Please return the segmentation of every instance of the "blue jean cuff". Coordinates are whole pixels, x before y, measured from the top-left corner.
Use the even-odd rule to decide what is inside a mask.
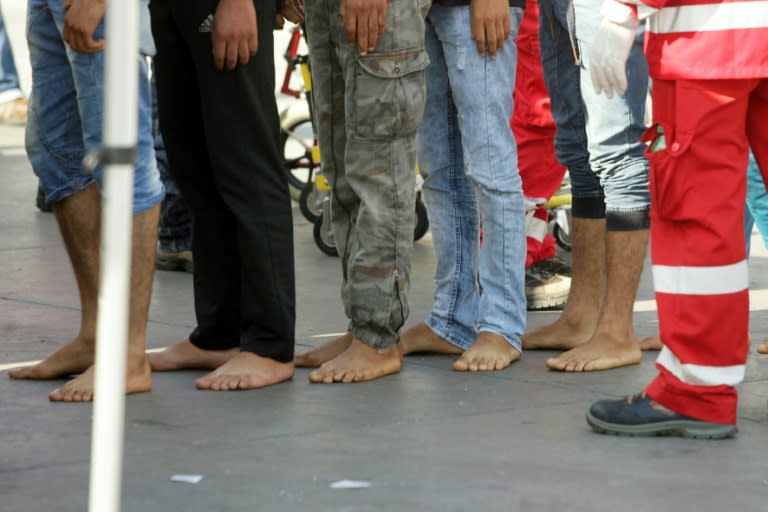
[[[425,322],[428,327],[437,335],[451,344],[464,351],[471,347],[475,340],[476,336],[475,330],[470,330],[465,327],[444,320],[436,319],[430,315]]]
[[[605,202],[604,198],[601,194],[600,196],[586,197],[573,197],[572,202],[572,215],[577,218],[596,219],[600,219],[605,218],[606,214]]]

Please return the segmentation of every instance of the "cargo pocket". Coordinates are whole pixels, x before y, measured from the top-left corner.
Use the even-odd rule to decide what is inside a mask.
[[[649,183],[651,193],[652,207],[658,215],[669,220],[683,220],[689,217],[691,213],[681,205],[693,204],[691,195],[696,193],[685,172],[681,172],[680,161],[687,151],[693,138],[689,134],[676,133],[663,126],[666,147],[654,149],[660,136],[657,130],[658,124],[647,129],[641,140],[650,144],[645,153],[651,167]]]
[[[354,90],[351,96],[351,116],[354,127],[353,132],[357,137],[369,139],[390,139],[400,136],[415,133],[424,111],[425,93],[425,76],[423,72],[429,61],[426,51],[422,49],[413,49],[394,52],[370,54],[365,56],[356,55],[357,64],[354,79]]]

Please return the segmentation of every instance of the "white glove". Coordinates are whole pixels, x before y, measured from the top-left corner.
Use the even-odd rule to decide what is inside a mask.
[[[608,98],[613,98],[613,91],[622,96],[627,89],[626,62],[636,37],[636,32],[639,25],[638,17],[630,7],[613,0],[608,0],[602,10],[604,17],[594,36],[589,57],[589,70],[594,89],[597,94],[604,92]]]

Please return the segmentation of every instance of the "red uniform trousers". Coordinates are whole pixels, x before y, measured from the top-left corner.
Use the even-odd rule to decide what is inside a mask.
[[[768,176],[768,79],[745,79],[741,80],[654,80],[653,121],[663,127],[666,149],[648,152],[651,169],[651,238],[652,260],[661,338],[665,346],[657,359],[658,376],[645,390],[653,399],[676,412],[701,420],[727,424],[736,424],[737,392],[734,386],[743,380],[748,347],[748,321],[749,305],[747,267],[743,222],[746,183],[745,171],[750,144],[764,177]],[[647,134],[648,139],[655,139],[655,126]]]
[[[519,169],[525,197],[549,199],[559,188],[565,173],[565,168],[557,161],[554,150],[555,124],[551,114],[550,101],[544,80],[538,39],[539,25],[539,14],[537,4],[529,2],[525,8],[517,39],[518,59],[514,99],[514,112],[510,122],[517,144]],[[548,213],[545,207],[540,207],[534,213],[527,226],[527,250],[526,267],[556,255],[556,247],[554,238],[548,234]]]

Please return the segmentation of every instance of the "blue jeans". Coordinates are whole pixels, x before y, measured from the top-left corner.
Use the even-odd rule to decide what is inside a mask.
[[[0,11],[0,103],[22,97],[18,74],[8,36],[1,11]]]
[[[83,173],[82,160],[87,152],[101,144],[102,136],[104,74],[104,53],[86,54],[74,52],[64,42],[62,36],[64,17],[63,0],[28,0],[27,34],[33,82],[26,133],[27,154],[49,203],[55,203],[84,189],[95,182],[101,189],[104,176],[103,165],[91,174]],[[153,146],[151,94],[147,71],[146,59],[137,55],[140,60],[138,139],[134,185],[133,212],[139,213],[153,207],[163,199],[164,191],[157,168]],[[103,19],[93,36],[97,39],[105,37]],[[145,0],[142,8],[147,9]]]
[[[540,0],[540,39],[545,80],[551,97],[552,113],[557,125],[555,148],[558,160],[569,169],[572,187],[574,216],[584,218],[605,218],[609,230],[647,229],[650,200],[648,180],[649,167],[644,156],[645,145],[639,140],[645,129],[644,122],[645,104],[648,88],[647,65],[643,52],[641,30],[627,62],[628,88],[624,96],[615,95],[612,99],[595,94],[588,69],[591,40],[602,18],[599,10],[603,0],[574,0],[575,22],[575,43],[573,24],[568,22],[569,0]],[[574,54],[577,50],[581,58],[581,65],[575,61]]]
[[[524,267],[526,255],[526,242],[522,185],[518,170],[516,145],[509,123],[513,109],[512,94],[514,87],[517,56],[516,39],[522,13],[520,8],[510,8],[513,32],[495,58],[480,55],[471,37],[469,8],[433,5],[428,14],[426,26],[426,46],[431,62],[427,69],[427,96],[425,112],[418,134],[418,160],[424,181],[423,194],[427,205],[436,257],[434,305],[426,323],[435,333],[460,348],[469,349],[479,332],[492,332],[502,336],[517,349],[521,350],[520,337],[525,329],[526,301],[524,290]],[[481,216],[484,235],[484,245],[479,245],[479,226]]]
[[[749,166],[747,170],[747,195],[745,213],[745,230],[747,253],[748,256],[750,252],[751,235],[754,224],[757,224],[758,230],[762,236],[765,247],[768,248],[768,193],[766,190],[766,186],[753,154],[750,152]]]

